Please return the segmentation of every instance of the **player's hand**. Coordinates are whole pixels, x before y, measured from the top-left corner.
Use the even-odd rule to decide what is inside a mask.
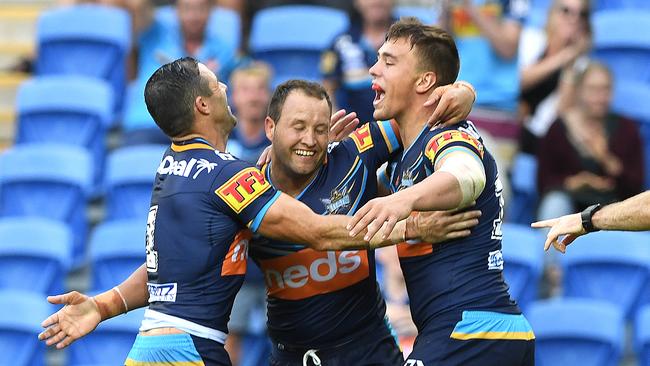
[[[580,236],[587,234],[583,227],[580,214],[576,213],[577,214],[566,215],[558,218],[535,222],[531,224],[531,227],[536,228],[545,228],[550,227],[551,229],[548,233],[544,246],[544,250],[547,251],[552,244],[555,249],[565,254],[567,246]],[[565,235],[560,241],[559,239],[561,235]]]
[[[394,194],[389,196],[373,199],[366,203],[361,209],[357,211],[348,225],[347,229],[350,230],[350,236],[354,237],[366,228],[368,230],[363,239],[369,242],[377,232],[382,228],[382,239],[387,239],[398,221],[402,220],[408,217],[412,210],[412,202],[403,202],[400,194]]]
[[[255,164],[259,167],[261,167],[267,164],[271,161],[271,151],[272,147],[273,146],[269,145],[263,151],[258,159],[257,163]]]
[[[340,109],[335,113],[331,116],[329,134],[329,142],[338,142],[342,140],[355,130],[358,125],[360,121],[357,117],[356,112],[352,112],[347,114],[344,109]]]
[[[451,211],[440,211],[418,212],[410,216],[408,220],[412,220],[418,238],[426,242],[433,243],[437,243],[452,239],[456,239],[469,236],[471,232],[469,229],[479,224],[478,218],[481,216],[481,211],[477,210],[463,212]]]
[[[84,336],[94,330],[101,321],[99,309],[95,301],[90,297],[75,291],[73,291],[62,295],[48,296],[47,299],[51,304],[63,304],[64,307],[44,320],[41,324],[46,329],[38,335],[38,339],[46,342],[46,346],[56,345],[56,349],[62,349],[68,346],[76,340]]]
[[[469,88],[459,85],[453,84],[438,87],[434,90],[424,104],[425,107],[435,106],[435,110],[427,121],[432,130],[436,128],[454,125],[467,118],[473,106],[475,96]]]

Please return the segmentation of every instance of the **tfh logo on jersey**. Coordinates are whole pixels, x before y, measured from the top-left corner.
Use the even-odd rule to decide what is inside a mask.
[[[470,145],[477,151],[482,159],[484,152],[483,144],[473,136],[466,132],[462,131],[451,130],[440,133],[431,138],[427,144],[425,150],[425,155],[430,161],[434,162],[435,159],[438,152],[448,145],[455,142],[462,142]]]
[[[228,181],[214,192],[221,198],[238,214],[253,201],[271,187],[261,172],[257,168],[249,167],[236,174]]]
[[[369,123],[356,130],[350,134],[351,139],[353,140],[357,148],[360,153],[365,151],[373,147],[374,145],[370,131]]]
[[[162,161],[158,168],[157,173],[163,175],[169,174],[178,176],[187,177],[191,174],[192,170],[196,165],[197,169],[191,179],[196,179],[200,173],[206,170],[209,174],[217,165],[217,163],[210,162],[205,159],[198,159],[193,158],[188,161],[182,160],[177,161],[173,157],[168,155]]]
[[[337,251],[319,252],[308,248],[289,255],[260,261],[260,265],[263,271],[267,285],[269,296],[273,296],[281,299],[294,300],[302,299],[321,294],[333,292],[350,286],[361,281],[369,276],[368,260],[367,251]]]

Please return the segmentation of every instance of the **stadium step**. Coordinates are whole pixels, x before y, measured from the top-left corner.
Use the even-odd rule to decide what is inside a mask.
[[[0,70],[5,70],[15,65],[21,58],[26,57],[30,58],[34,55],[36,34],[36,25],[39,14],[49,5],[32,3],[16,4],[3,4],[0,8]]]
[[[29,74],[9,72],[5,72],[0,74],[0,149],[11,144],[12,143],[15,131],[15,103],[18,86],[29,77]]]

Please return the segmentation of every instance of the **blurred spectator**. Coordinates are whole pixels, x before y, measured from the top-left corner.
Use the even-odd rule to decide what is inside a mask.
[[[531,154],[536,154],[538,140],[545,135],[548,129],[560,113],[566,111],[573,101],[573,86],[571,82],[580,66],[585,67],[591,43],[591,28],[589,20],[589,0],[555,0],[550,8],[545,29],[525,28],[520,39],[519,60],[521,79],[521,87],[520,106],[525,120],[520,141],[520,151]]]
[[[628,198],[642,191],[644,174],[642,146],[637,126],[634,122],[612,115],[609,110],[612,90],[612,77],[610,71],[603,65],[592,61],[576,79],[576,104],[554,122],[547,134],[540,142],[538,153],[539,164],[538,177],[539,190],[542,196],[538,215],[541,220],[561,216],[581,210],[594,203],[608,203]]]
[[[441,25],[449,30],[455,37],[460,57],[462,61],[458,79],[470,82],[479,93],[473,110],[469,117],[484,134],[491,134],[496,144],[490,147],[501,171],[508,171],[517,146],[517,139],[519,135],[519,122],[517,116],[517,101],[519,93],[519,76],[517,66],[517,51],[522,25],[528,12],[529,0],[444,0],[441,15]],[[504,194],[507,203],[509,184],[504,181]],[[507,174],[502,174],[501,181],[505,180]]]
[[[227,150],[235,156],[250,163],[255,164],[260,154],[270,143],[265,134],[264,123],[270,98],[270,90],[271,70],[268,65],[256,61],[237,69],[232,73],[229,85],[231,93],[231,99],[238,122],[228,141]]]
[[[336,37],[328,51],[324,52],[321,61],[321,69],[324,79],[323,83],[332,100],[335,110],[342,108],[349,112],[356,112],[362,124],[371,120],[374,108],[372,102],[376,94],[371,88],[372,79],[368,71],[377,59],[377,51],[384,41],[386,33],[394,20],[392,16],[393,0],[355,0],[354,5],[356,12],[351,16],[349,29],[344,33]]]
[[[231,134],[227,146],[227,151],[239,158],[254,164],[256,163],[260,154],[270,143],[265,134],[264,123],[271,94],[270,87],[271,71],[269,66],[261,62],[253,61],[234,70],[231,76],[229,86],[234,113],[237,117],[237,125]],[[236,296],[228,326],[229,330],[229,336],[226,343],[226,348],[234,365],[239,365],[245,355],[241,354],[241,343],[244,336],[250,332],[263,333],[265,329],[264,316],[254,322],[255,314],[266,314],[266,288],[263,275],[256,264],[248,258],[246,278],[242,287]],[[259,243],[260,237],[255,235],[252,244]]]
[[[216,73],[221,80],[226,80],[230,71],[236,62],[234,49],[225,45],[223,41],[213,34],[207,32],[207,24],[212,7],[212,0],[177,0],[176,11],[179,26],[177,28],[154,17],[143,16],[133,22],[142,33],[137,34],[137,76],[130,87],[123,124],[124,132],[124,144],[129,145],[147,143],[167,143],[168,139],[154,124],[146,109],[144,101],[144,87],[149,76],[160,66],[175,59],[185,56],[191,56],[199,60]],[[141,7],[152,8],[151,0],[125,0],[142,3]]]

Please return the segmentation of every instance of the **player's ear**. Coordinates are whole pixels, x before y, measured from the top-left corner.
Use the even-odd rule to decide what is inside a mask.
[[[437,79],[436,74],[430,71],[422,73],[416,82],[416,92],[420,94],[429,93],[435,87]]]
[[[194,105],[195,109],[200,113],[204,115],[208,115],[210,112],[210,108],[206,100],[200,95],[195,98]]]
[[[269,140],[269,141],[273,141],[274,131],[275,133],[275,127],[276,123],[271,117],[267,116],[265,119],[265,131],[266,135]]]

